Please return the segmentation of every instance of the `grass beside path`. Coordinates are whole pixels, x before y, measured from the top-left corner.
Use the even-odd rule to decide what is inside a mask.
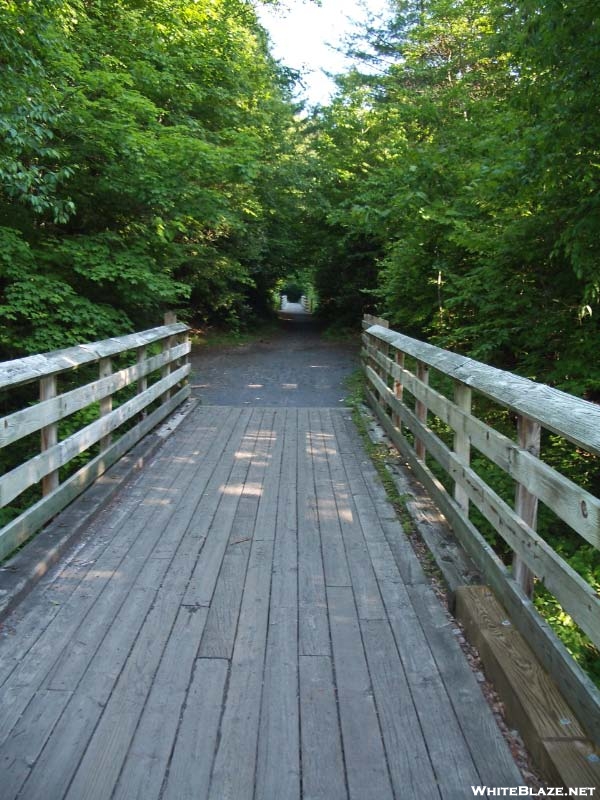
[[[271,336],[277,332],[278,328],[277,321],[268,321],[258,323],[247,330],[242,331],[228,330],[230,331],[213,328],[191,330],[191,341],[193,346],[202,348],[221,347],[231,347],[247,345]]]

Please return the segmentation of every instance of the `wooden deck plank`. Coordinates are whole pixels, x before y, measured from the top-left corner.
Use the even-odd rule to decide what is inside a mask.
[[[404,584],[387,582],[381,584],[381,589],[393,633],[411,691],[433,764],[440,781],[443,797],[457,797],[465,786],[478,785],[479,779],[472,755],[464,737],[427,641]],[[481,713],[490,713],[483,703],[482,697]]]
[[[268,448],[265,452],[265,468],[269,477],[262,482],[258,496],[259,502],[254,535],[257,540],[273,541],[275,537],[276,517],[272,510],[276,508],[281,482],[281,467],[284,450],[284,431],[286,416],[285,409],[277,409],[274,415],[271,432],[269,436]]]
[[[39,756],[54,726],[62,713],[68,698],[63,697],[61,693],[42,690],[32,700],[20,720],[14,734],[5,744],[0,752],[1,797],[5,800],[14,800],[28,776],[33,765]]]
[[[300,722],[299,713],[297,611],[293,605],[279,606],[273,604],[270,615],[260,718],[256,780],[256,797],[283,800],[299,800],[301,791],[300,778]]]
[[[178,728],[191,677],[200,639],[206,621],[207,609],[184,607],[180,609],[136,730],[114,793],[113,800],[158,800]]]
[[[281,466],[281,480],[276,512],[277,523],[274,546],[271,585],[270,608],[259,733],[255,796],[259,798],[277,798],[281,800],[299,800],[301,791],[300,776],[300,737],[298,655],[298,579],[297,502],[296,498],[297,476],[298,418],[296,410],[288,410],[284,434],[285,438],[284,454]]]
[[[337,445],[337,439],[333,437],[327,449],[327,455],[336,507],[346,558],[359,616],[362,619],[385,619],[387,615],[381,598],[377,581],[369,555],[367,544],[351,492],[343,461]],[[332,417],[341,416],[337,413],[327,415],[327,429],[336,434]]]
[[[205,540],[192,574],[183,602],[187,605],[210,605],[224,556],[229,540],[231,529],[249,470],[249,461],[245,458],[241,459],[235,457],[227,478],[224,473],[210,490],[211,494],[216,494],[216,498],[212,499],[207,491],[204,498],[210,502],[210,509],[207,502],[199,504],[197,512],[190,523],[195,535]],[[252,449],[254,440],[258,434],[264,414],[259,410],[253,410],[247,429],[236,451]]]
[[[71,641],[49,675],[48,688],[66,690],[74,688],[94,656],[99,643],[114,622],[115,614],[121,614],[120,627],[126,628],[132,615],[128,611],[127,602],[132,591],[139,587],[158,591],[175,550],[180,544],[197,509],[198,499],[194,491],[201,490],[218,476],[215,468],[227,447],[235,445],[235,434],[245,427],[247,419],[240,415],[233,429],[232,436],[214,449],[214,460],[210,458],[203,460],[198,469],[185,478],[176,496],[180,502],[159,507],[145,536],[140,538],[140,550],[131,550],[123,561],[118,572],[94,607],[90,618],[86,617],[74,634]],[[190,551],[195,554],[202,544],[203,539],[195,538]],[[153,509],[155,504],[148,502],[148,508]],[[165,553],[166,561],[159,556]],[[151,502],[154,495],[148,495]]]
[[[231,532],[212,600],[198,656],[205,658],[232,658],[235,635],[252,541],[257,531],[259,507],[264,498],[263,489],[266,483],[265,477],[277,438],[281,439],[278,421],[272,413],[263,422],[250,447],[239,451],[250,463],[231,528]]]
[[[124,557],[122,535],[127,530],[129,552],[134,564],[140,569],[155,540],[141,535],[151,517],[156,515],[156,509],[150,504],[140,510],[143,500],[156,484],[156,472],[151,466],[141,474],[125,497],[124,509],[106,509],[94,525],[94,535],[89,545],[82,548],[76,560],[70,562],[51,582],[52,592],[48,592],[45,586],[40,587],[41,593],[48,599],[51,613],[41,616],[38,608],[33,608],[22,622],[23,637],[12,637],[2,645],[5,653],[9,647],[16,653],[19,664],[28,655],[28,660],[8,678],[8,685],[35,685],[41,682],[56,656],[66,645],[69,638],[77,638],[73,631],[79,620],[83,620],[123,562]],[[176,463],[171,482],[164,488],[168,492],[181,477],[186,465],[182,462]],[[153,463],[158,467],[162,462],[163,455]],[[206,444],[208,450],[212,441],[211,436]],[[46,624],[38,622],[46,617]]]
[[[363,646],[358,617],[351,589],[344,587],[328,587],[327,592],[334,659],[334,666],[339,702],[339,708],[348,784],[349,796],[352,800],[386,800],[394,797],[385,753]]]
[[[478,747],[476,742],[467,743],[452,703],[440,674],[429,644],[421,626],[403,577],[416,578],[415,585],[424,591],[423,601],[431,599],[432,604],[439,604],[430,587],[422,582],[422,571],[412,549],[403,544],[395,553],[401,563],[395,564],[385,555],[388,547],[391,556],[392,551],[384,526],[389,525],[388,532],[405,538],[396,520],[388,520],[389,514],[382,501],[381,486],[377,484],[372,465],[359,461],[350,462],[348,471],[353,471],[353,488],[360,493],[354,499],[367,542],[406,679],[416,710],[420,726],[443,797],[456,797],[467,786],[474,785],[479,778],[470,747]],[[475,705],[474,711],[483,718],[485,724],[496,725],[478,687],[475,694],[465,694],[465,700],[472,699]],[[462,687],[469,678],[476,683],[463,655],[458,651],[463,668]],[[504,741],[496,730],[491,749],[498,748],[498,755],[503,756]],[[504,781],[513,776],[512,771],[504,772],[502,757],[499,772],[505,775]],[[446,649],[458,648],[457,642],[446,640]],[[346,421],[337,417],[335,423],[338,428]],[[363,629],[368,627],[363,620]],[[487,744],[480,745],[484,750]],[[380,632],[383,637],[384,627]]]
[[[220,735],[208,797],[217,800],[244,800],[253,798],[256,755],[269,607],[269,599],[273,554],[273,542],[255,540],[252,545],[239,622],[220,730]]]
[[[360,477],[356,477],[354,487],[362,494],[353,498],[360,510],[360,516],[369,544],[370,556],[382,584],[404,584],[406,591],[400,601],[409,614],[414,614],[424,632],[430,656],[435,662],[435,666],[457,719],[463,737],[480,776],[480,782],[492,786],[518,786],[522,781],[508,748],[482,695],[481,690],[457,643],[448,620],[430,587],[426,577],[397,519],[391,518],[382,497],[383,486],[378,482],[373,464],[360,461]],[[393,588],[387,593],[393,605],[399,600],[399,592]],[[337,429],[347,422],[339,417],[335,419]],[[392,553],[395,564],[389,559]],[[395,576],[395,567],[400,574]]]
[[[234,546],[230,545],[224,557],[218,580],[208,614],[208,618],[200,646],[199,657],[204,658],[221,658],[230,659],[232,655],[244,584],[252,542],[249,539]]]
[[[313,655],[330,656],[331,650],[325,586],[325,582],[312,464],[313,443],[310,433],[308,411],[301,408],[298,412],[298,513],[298,585],[299,607],[299,652],[303,655]]]
[[[180,596],[187,577],[174,568],[172,578],[172,591],[158,595],[144,589],[143,603],[148,605],[147,613],[139,613],[143,623],[132,649],[127,648],[123,665],[119,651],[107,646],[86,673],[58,723],[23,789],[24,796],[33,798],[66,797],[81,800],[110,797],[142,711],[180,603]]]
[[[348,795],[346,781],[334,678],[331,658],[316,656],[300,656],[299,672],[300,676],[300,686],[302,769],[303,800],[347,800]]]
[[[111,796],[145,705],[179,605],[176,596],[162,597],[152,609],[99,720],[98,724],[78,766],[65,797],[69,800],[102,800]],[[196,619],[202,622],[203,610],[198,613]],[[59,760],[61,773],[64,768],[64,758]]]
[[[325,580],[327,586],[350,586],[350,575],[347,563],[346,554],[336,505],[328,459],[328,452],[332,448],[334,433],[327,425],[326,415],[319,409],[309,411],[309,417],[312,447],[312,465],[314,480]]]
[[[389,624],[383,620],[362,620],[361,624],[365,650],[376,702],[393,785],[397,797],[419,797],[440,798],[438,781],[431,762],[412,696]]]
[[[285,430],[285,454],[280,466],[280,486],[276,505],[271,509],[276,521],[276,527],[271,594],[271,604],[272,608],[283,607],[296,611],[298,604],[298,523],[297,492],[297,450],[298,446],[297,415],[296,410],[290,409],[287,413],[287,420]]]
[[[219,659],[199,659],[196,663],[185,705],[170,764],[165,780],[163,800],[204,800],[208,795],[212,767],[218,740],[218,734],[229,668],[228,661]]]
[[[142,800],[370,800],[463,797],[472,785],[518,786],[519,777],[456,641],[387,502],[346,411],[335,409],[200,409],[178,429],[119,509],[115,506],[100,516],[99,541],[84,546],[74,562],[40,585],[37,594],[52,606],[37,624],[31,610],[14,618],[15,638],[23,629],[24,643],[7,645],[10,664],[0,702],[0,765],[8,771],[1,798],[27,800]]]
[[[117,611],[117,616],[109,617],[113,624],[106,629],[104,617],[96,617],[94,622],[98,627],[98,639],[89,641],[89,650],[84,652],[84,657],[70,662],[66,653],[64,673],[60,678],[69,681],[69,685],[77,686],[77,691],[69,703],[30,778],[27,790],[32,796],[44,796],[45,788],[44,774],[59,756],[64,739],[70,740],[72,729],[79,731],[72,746],[67,749],[68,759],[63,758],[63,768],[60,772],[52,771],[52,779],[56,781],[56,797],[61,796],[61,787],[68,785],[69,776],[76,769],[79,758],[111,693],[125,661],[158,591],[169,564],[169,559],[149,559],[144,565],[134,586],[126,584],[129,591],[125,601]],[[175,582],[165,584],[171,586],[181,586],[182,594],[190,571],[182,575],[181,570],[189,561],[188,553],[184,552],[172,566]],[[171,525],[166,534],[176,542],[185,529],[188,513],[179,518],[179,525]],[[233,432],[245,429],[248,415],[239,415]],[[237,444],[228,437],[227,444],[230,448]]]

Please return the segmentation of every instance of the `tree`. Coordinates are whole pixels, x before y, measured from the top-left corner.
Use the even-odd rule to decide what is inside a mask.
[[[176,307],[191,320],[236,321],[246,313],[250,292],[266,292],[276,278],[267,261],[269,232],[286,180],[287,134],[293,118],[289,74],[278,68],[268,53],[267,41],[251,5],[241,0],[149,0],[143,4],[129,0],[106,0],[32,3],[14,0],[0,16],[0,37],[8,67],[2,98],[5,113],[0,134],[0,221],[12,252],[0,277],[0,315],[6,324],[0,344],[6,355],[45,349],[155,323],[163,307]]]

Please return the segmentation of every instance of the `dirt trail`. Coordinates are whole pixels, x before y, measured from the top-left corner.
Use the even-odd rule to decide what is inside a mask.
[[[344,380],[358,367],[359,336],[355,346],[329,342],[323,339],[318,329],[310,319],[281,320],[275,333],[249,345],[194,349],[192,356],[193,371],[191,381],[193,394],[207,405],[322,407],[340,407],[348,393]]]

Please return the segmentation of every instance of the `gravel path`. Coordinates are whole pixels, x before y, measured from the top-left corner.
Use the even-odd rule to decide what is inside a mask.
[[[310,317],[288,314],[289,319],[281,319],[278,331],[252,344],[226,347],[195,348],[192,354],[193,371],[191,380],[193,395],[200,398],[203,403],[211,405],[318,407],[339,407],[348,394],[345,380],[359,365],[359,335],[355,346],[325,341]]]

